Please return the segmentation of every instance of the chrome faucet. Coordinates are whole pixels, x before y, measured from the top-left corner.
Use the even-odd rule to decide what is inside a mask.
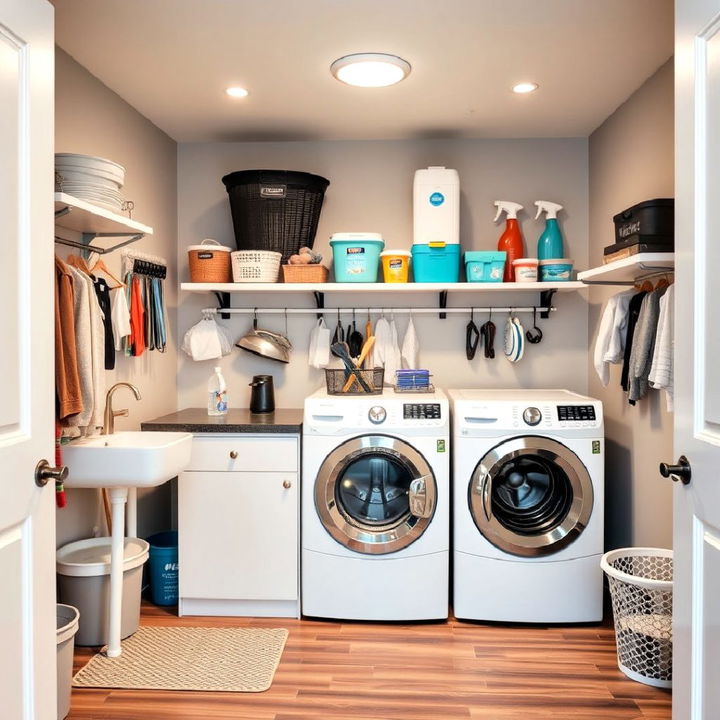
[[[136,400],[140,401],[141,395],[136,386],[126,382],[118,382],[111,387],[107,392],[106,397],[106,401],[104,413],[104,422],[101,434],[106,435],[114,434],[114,417],[121,416],[127,417],[129,413],[129,409],[115,410],[112,409],[112,398],[115,391],[122,386],[129,388],[134,393]]]

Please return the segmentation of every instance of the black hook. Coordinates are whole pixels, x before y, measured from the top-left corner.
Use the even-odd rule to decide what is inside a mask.
[[[543,333],[541,329],[537,326],[537,307],[533,307],[533,328],[525,333],[527,339],[529,343],[534,344],[540,343],[543,337]]]

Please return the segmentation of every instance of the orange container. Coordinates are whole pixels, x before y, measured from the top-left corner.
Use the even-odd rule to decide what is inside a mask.
[[[410,252],[405,250],[387,250],[380,253],[383,271],[384,283],[407,283],[409,276]]]

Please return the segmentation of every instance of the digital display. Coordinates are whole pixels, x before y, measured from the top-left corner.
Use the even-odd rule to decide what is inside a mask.
[[[431,404],[403,404],[403,419],[441,419],[441,407],[439,403],[433,403]]]
[[[558,421],[594,421],[596,418],[594,406],[590,405],[586,406],[582,405],[576,406],[558,406]]]

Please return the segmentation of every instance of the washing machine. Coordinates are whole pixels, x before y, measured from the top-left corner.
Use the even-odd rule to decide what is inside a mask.
[[[603,551],[604,495],[604,443],[602,402],[564,390],[451,390],[453,473],[453,564],[453,608],[458,619],[538,623],[594,622],[602,620],[603,594],[600,561]]]
[[[305,400],[303,420],[301,594],[302,611],[305,616],[357,620],[414,621],[447,618],[449,602],[449,484],[449,401],[441,390],[430,394],[384,392],[378,395],[330,396],[322,389]]]

